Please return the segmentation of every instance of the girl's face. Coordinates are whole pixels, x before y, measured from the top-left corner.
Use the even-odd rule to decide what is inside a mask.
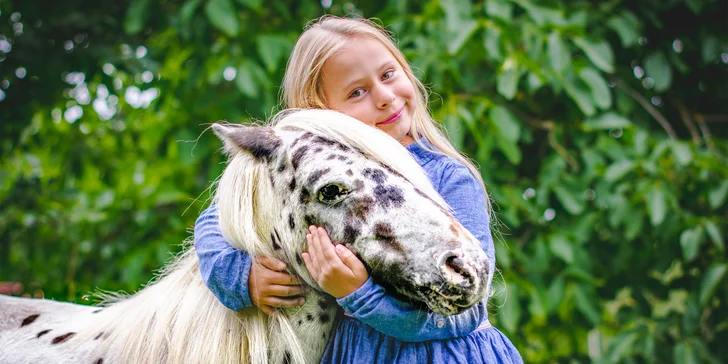
[[[365,37],[357,37],[350,40],[338,53],[327,60],[322,69],[322,87],[327,107],[346,114],[385,132],[406,146],[415,140],[408,135],[412,119],[416,97],[414,86],[398,62],[389,50],[377,40]]]

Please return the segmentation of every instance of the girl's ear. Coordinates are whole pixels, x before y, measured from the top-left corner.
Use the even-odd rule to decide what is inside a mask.
[[[266,127],[235,125],[214,123],[212,126],[213,132],[223,141],[225,154],[231,157],[241,152],[249,153],[256,158],[267,162],[270,158],[276,154],[278,149],[282,144],[282,140],[276,135],[273,129]]]

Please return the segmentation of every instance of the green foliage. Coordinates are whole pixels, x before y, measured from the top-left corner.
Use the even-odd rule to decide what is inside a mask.
[[[392,30],[420,76],[436,95],[431,108],[457,146],[479,163],[500,220],[497,256],[503,279],[496,277],[491,321],[508,335],[528,362],[701,362],[728,362],[728,288],[725,238],[728,233],[728,149],[726,123],[728,116],[728,38],[725,32],[726,3],[715,0],[607,2],[504,0],[334,2],[326,9],[318,1],[188,0],[176,2],[133,0],[125,2],[0,3],[0,159],[0,281],[23,281],[29,294],[42,289],[47,297],[85,302],[81,296],[97,288],[133,291],[140,288],[189,235],[197,213],[209,203],[209,187],[223,168],[218,142],[205,128],[217,119],[246,122],[273,114],[287,57],[305,22],[325,13],[354,13],[378,18]]]

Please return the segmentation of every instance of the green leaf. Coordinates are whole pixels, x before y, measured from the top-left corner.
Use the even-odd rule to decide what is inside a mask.
[[[288,40],[284,37],[277,35],[259,35],[256,40],[258,52],[268,72],[273,73],[277,71],[277,67],[285,57],[288,52],[289,44]]]
[[[605,40],[597,41],[592,41],[582,38],[577,37],[572,39],[575,44],[581,49],[583,50],[591,62],[600,69],[605,72],[610,73],[614,73],[614,55],[611,47]]]
[[[594,293],[590,292],[583,288],[581,284],[575,284],[573,288],[573,295],[576,307],[578,308],[581,313],[585,315],[592,325],[597,325],[601,320],[601,316],[598,303]]]
[[[701,362],[695,349],[692,344],[691,340],[685,340],[687,341],[680,342],[674,347],[673,352],[673,359],[675,363],[686,364],[700,364]]]
[[[148,10],[149,0],[132,0],[127,11],[124,21],[124,31],[130,35],[134,35],[141,31],[145,24],[148,17]]]
[[[506,1],[500,0],[487,0],[485,3],[485,7],[486,13],[492,17],[499,18],[506,22],[510,22],[512,18],[512,9],[513,7],[511,3]]]
[[[644,63],[646,75],[650,77],[654,80],[654,90],[657,92],[662,92],[668,90],[672,82],[672,70],[668,61],[664,54],[659,51],[653,51],[645,57]]]
[[[501,71],[498,75],[497,80],[497,92],[508,100],[512,100],[516,93],[519,75],[515,62],[511,57],[505,61]]]
[[[720,43],[717,37],[711,36],[706,37],[701,37],[702,43],[701,52],[702,58],[704,63],[709,63],[716,57],[717,57],[720,52]]]
[[[235,80],[235,82],[239,90],[245,95],[251,98],[258,98],[258,86],[255,80],[254,73],[250,60],[242,64],[237,70],[237,74]]]
[[[597,130],[613,129],[622,128],[627,128],[633,125],[629,120],[618,114],[610,111],[588,119],[584,121],[584,129],[588,131]]]
[[[701,306],[705,306],[713,295],[719,285],[725,283],[724,277],[728,271],[728,264],[724,263],[720,264],[714,264],[706,270],[702,277],[699,294],[699,302]]]
[[[489,115],[494,125],[498,130],[500,136],[512,142],[518,141],[521,130],[520,122],[509,110],[502,106],[499,105],[489,110]]]
[[[580,78],[588,85],[591,90],[593,99],[596,105],[601,109],[607,109],[611,107],[612,103],[612,95],[607,83],[600,73],[592,68],[588,67],[581,70],[579,73]]]
[[[229,37],[233,38],[238,35],[239,29],[238,15],[232,3],[228,0],[209,0],[205,6],[205,12],[210,23]]]
[[[723,205],[724,201],[725,201],[728,194],[728,180],[723,180],[717,185],[712,188],[709,192],[708,197],[708,201],[711,208],[715,209]]]
[[[179,20],[181,24],[187,25],[192,17],[196,12],[200,4],[201,0],[187,0],[180,10]]]
[[[563,85],[567,93],[572,100],[576,103],[579,108],[585,115],[590,116],[594,115],[596,111],[593,102],[592,98],[587,90],[578,83],[570,80],[567,80]]]
[[[569,213],[573,215],[577,215],[582,213],[585,207],[583,199],[576,193],[567,188],[562,185],[556,185],[553,190],[557,198],[562,205]]]
[[[645,194],[645,198],[649,214],[650,214],[650,220],[653,226],[657,226],[663,222],[666,215],[666,203],[665,199],[664,192],[660,184],[653,184],[650,190]]]
[[[508,284],[506,290],[507,296],[503,305],[503,310],[498,316],[498,320],[503,323],[503,327],[509,332],[513,333],[517,331],[520,320],[522,314],[519,293],[520,291],[517,285],[513,284]]]
[[[460,24],[450,40],[447,45],[449,55],[457,55],[466,43],[472,36],[478,28],[478,22],[474,20],[465,19],[460,22]]]
[[[561,235],[552,235],[549,240],[549,247],[553,255],[557,257],[563,261],[568,264],[572,264],[574,260],[574,253],[572,244],[564,237]]]
[[[688,164],[692,161],[692,153],[688,144],[684,142],[678,141],[674,141],[671,145],[672,150],[674,155],[675,155],[675,159],[678,165],[684,166]]]
[[[708,221],[703,224],[709,236],[717,248],[722,251],[725,250],[725,241],[723,238],[719,228],[713,221]]]
[[[484,38],[484,46],[486,50],[486,57],[491,60],[499,61],[503,59],[503,53],[501,50],[501,32],[500,28],[492,26],[487,25],[485,29]]]
[[[619,37],[623,48],[628,48],[637,43],[639,38],[639,23],[633,14],[626,11],[622,14],[613,16],[607,21],[607,25],[615,31]]]
[[[698,254],[703,241],[703,226],[698,226],[691,229],[684,230],[680,236],[680,244],[682,248],[683,255],[683,259],[687,262],[691,262],[696,258]]]
[[[630,357],[633,352],[634,344],[638,338],[638,334],[634,332],[625,332],[620,334],[610,341],[606,357],[605,362],[610,363],[618,362],[624,358]]]
[[[625,175],[635,168],[636,164],[632,161],[627,160],[623,160],[610,165],[607,169],[605,173],[605,180],[612,182],[622,179]]]
[[[552,31],[548,38],[548,51],[551,67],[559,73],[561,73],[571,62],[571,54],[566,45],[560,36],[558,32]]]
[[[496,142],[499,148],[504,154],[509,161],[510,162],[515,165],[520,164],[522,157],[521,151],[517,143],[508,140],[504,138],[497,138]]]

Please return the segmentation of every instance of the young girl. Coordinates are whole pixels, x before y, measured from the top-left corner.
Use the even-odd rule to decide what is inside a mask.
[[[455,217],[480,241],[491,262],[490,273],[494,270],[495,253],[489,226],[488,203],[480,174],[473,164],[457,152],[436,125],[427,111],[427,91],[413,73],[404,56],[382,28],[367,20],[325,16],[310,25],[299,38],[290,57],[282,88],[284,107],[335,109],[383,131],[402,143],[426,172],[434,187],[451,207]],[[308,237],[309,250],[302,256],[309,271],[323,289],[335,297],[346,314],[338,322],[321,361],[327,363],[390,362],[411,363],[523,363],[519,353],[502,333],[488,323],[485,300],[460,315],[446,317],[428,312],[386,294],[384,288],[372,281],[362,263],[342,245],[333,246],[324,228],[311,227]],[[271,258],[260,257],[253,259],[244,252],[232,248],[222,237],[215,206],[211,206],[198,218],[195,228],[195,244],[203,278],[210,289],[226,307],[238,311],[254,304],[267,314],[277,307],[294,307],[301,304],[303,288],[297,278],[284,273],[285,263]]]

